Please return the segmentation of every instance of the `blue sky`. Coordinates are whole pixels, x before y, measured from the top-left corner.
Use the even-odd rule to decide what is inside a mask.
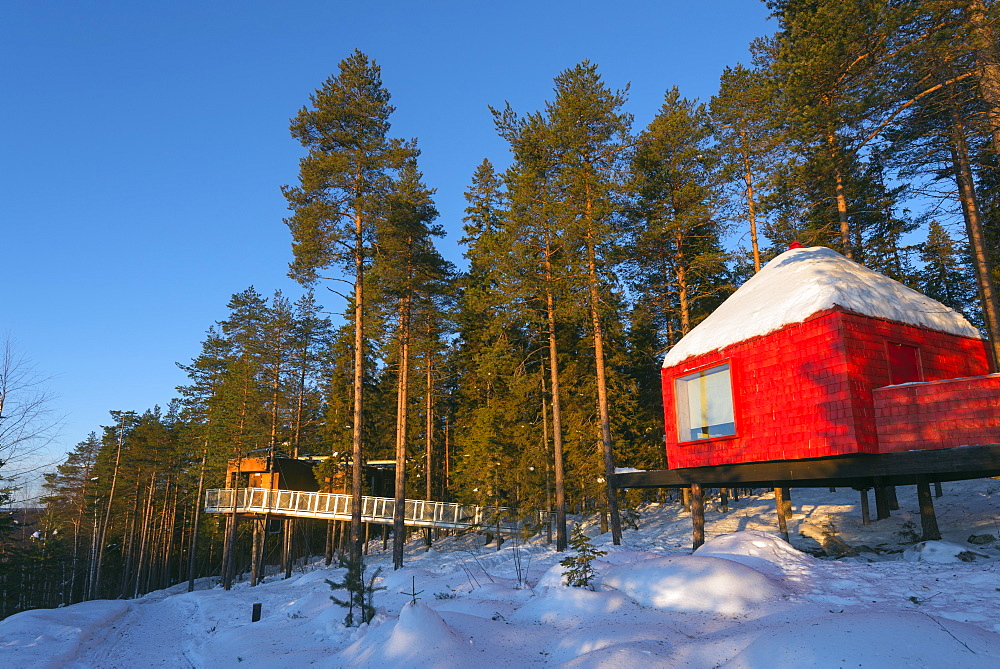
[[[291,256],[281,185],[295,183],[301,148],[288,134],[288,121],[355,47],[377,60],[395,107],[392,134],[418,138],[425,181],[433,189],[447,235],[442,251],[459,264],[463,195],[475,166],[485,157],[506,165],[506,149],[495,133],[488,107],[510,102],[520,113],[539,109],[550,96],[553,77],[584,59],[597,63],[607,84],[617,89],[631,83],[629,108],[639,129],[658,111],[664,91],[675,84],[686,97],[710,98],[724,66],[747,61],[750,40],[775,30],[763,3],[755,0],[541,1],[255,1],[81,2],[7,1],[0,10],[0,85],[4,102],[0,107],[0,231],[0,328],[50,381],[56,412],[65,416],[62,437],[49,449],[52,461],[109,420],[108,411],[166,405],[185,378],[175,364],[196,356],[206,328],[224,317],[229,296],[253,284],[265,296],[278,288],[294,297],[301,289],[285,276]],[[325,305],[340,311],[339,298],[330,296]]]

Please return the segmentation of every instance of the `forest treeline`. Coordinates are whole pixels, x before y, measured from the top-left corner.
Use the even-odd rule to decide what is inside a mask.
[[[297,183],[284,186],[294,257],[289,273],[307,289],[298,301],[249,288],[232,296],[226,318],[208,328],[199,357],[182,365],[190,380],[164,409],[112,411],[110,423],[84,439],[46,479],[46,496],[29,538],[8,533],[0,555],[0,614],[103,597],[128,597],[220,571],[223,534],[219,518],[198,512],[204,489],[223,486],[226,461],[253,453],[331,456],[330,462],[353,467],[352,492],[360,495],[362,460],[396,459],[396,496],[555,510],[558,547],[565,547],[565,513],[606,513],[615,532],[618,500],[604,482],[613,467],[664,468],[659,368],[663,354],[753,273],[792,242],[827,246],[963,312],[996,341],[998,318],[991,253],[1000,237],[1000,55],[996,35],[999,8],[992,0],[773,0],[778,31],[751,44],[752,62],[726,68],[710,101],[690,100],[671,87],[649,126],[638,129],[627,111],[628,89],[608,86],[595,63],[582,62],[556,75],[551,99],[539,110],[492,108],[496,130],[510,147],[509,166],[501,170],[485,159],[469,178],[462,242],[468,269],[459,271],[434,246],[445,232],[419,168],[418,142],[391,135],[392,106],[375,61],[358,51],[348,56],[291,121],[291,134],[305,149]],[[293,555],[328,551],[328,532],[301,524]],[[393,536],[398,567],[405,535],[399,517]],[[355,517],[348,549],[359,552],[363,533]]]

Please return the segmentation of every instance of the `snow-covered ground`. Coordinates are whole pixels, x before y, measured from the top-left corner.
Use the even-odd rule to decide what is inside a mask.
[[[857,492],[792,489],[795,518],[790,524],[791,546],[777,538],[771,494],[740,499],[724,514],[712,503],[707,514],[708,543],[693,554],[690,550],[690,518],[675,502],[645,507],[636,530],[627,530],[618,548],[589,521],[585,526],[597,546],[608,553],[597,561],[598,581],[594,591],[562,585],[560,558],[543,540],[507,541],[499,552],[476,534],[442,539],[427,553],[418,539],[410,543],[404,570],[392,572],[390,557],[373,541],[368,569],[383,567],[376,620],[361,629],[343,627],[344,609],[332,603],[325,579],[340,580],[344,570],[310,565],[286,580],[274,575],[255,589],[242,582],[227,593],[205,578],[192,594],[183,585],[129,601],[94,601],[60,609],[23,612],[0,622],[0,667],[123,667],[422,667],[694,667],[1000,667],[1000,540],[984,546],[966,542],[971,535],[1000,535],[1000,480],[945,483],[945,497],[935,500],[944,540],[912,549],[920,525],[913,488],[899,488],[900,512],[865,528],[860,522]],[[859,557],[834,560],[814,557],[820,546],[797,532],[802,522],[834,529],[847,544],[866,548]],[[262,603],[263,619],[250,622],[254,602]]]

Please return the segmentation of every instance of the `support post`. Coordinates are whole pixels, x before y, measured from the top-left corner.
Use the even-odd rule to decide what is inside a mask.
[[[790,542],[787,527],[787,519],[785,514],[784,491],[783,487],[773,488],[774,494],[779,532],[781,536],[786,542]]]
[[[250,586],[255,588],[260,580],[263,548],[264,525],[266,520],[258,518],[254,518],[252,522],[253,531],[252,536],[251,561],[251,573]]]
[[[867,526],[871,524],[868,490],[867,488],[861,488],[860,491],[861,507],[862,519],[863,525]]]
[[[237,513],[227,514],[226,531],[226,536],[224,549],[222,574],[223,586],[224,590],[230,590],[232,585],[235,569],[235,547],[237,532],[237,526],[239,519]]]
[[[704,495],[701,484],[697,483],[692,483],[690,489],[690,503],[693,533],[692,538],[692,550],[696,549],[705,543]]]
[[[285,561],[284,565],[285,573],[285,579],[291,578],[294,560],[294,542],[295,522],[295,518],[286,518],[284,525],[284,549]]]
[[[874,487],[876,506],[876,520],[882,520],[890,517],[890,508],[887,487],[878,480]]]
[[[781,488],[782,498],[782,511],[786,519],[791,519],[793,514],[791,497],[790,494],[790,488],[786,487]]]
[[[941,540],[941,534],[937,522],[929,483],[922,477],[918,477],[917,489],[921,520],[922,530],[922,541]]]

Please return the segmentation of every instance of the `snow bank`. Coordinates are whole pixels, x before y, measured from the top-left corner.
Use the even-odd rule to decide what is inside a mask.
[[[903,552],[903,559],[914,562],[918,561],[940,563],[968,562],[977,559],[988,559],[989,556],[966,546],[948,541],[925,541],[912,545]]]
[[[729,615],[744,613],[768,600],[781,596],[786,592],[782,586],[755,569],[731,560],[713,557],[691,556],[677,556],[652,559],[612,569],[601,578],[601,583],[623,592],[639,604],[664,610],[714,613]]]
[[[371,627],[353,644],[340,653],[332,666],[371,667],[392,667],[396,669],[423,669],[430,667],[445,669],[467,669],[480,659],[467,642],[461,639],[444,621],[437,613],[423,604],[411,602],[403,606],[398,619],[393,623],[386,622],[376,627]]]
[[[705,353],[806,320],[809,316],[836,306],[867,316],[876,317],[968,337],[981,337],[980,333],[959,313],[924,295],[848,259],[836,252],[824,247],[792,249],[776,257],[744,284],[717,309],[670,350],[664,360],[664,366],[672,366],[689,357]]]
[[[549,624],[567,628],[575,628],[581,621],[597,616],[616,614],[634,606],[621,592],[596,592],[584,588],[564,587],[564,588],[547,588],[520,607],[511,617],[512,621]]]
[[[901,612],[839,614],[797,621],[762,635],[724,666],[728,669],[755,669],[761,667],[772,669],[811,667],[817,669],[852,667],[962,667],[968,669],[1000,667],[1000,635],[975,626],[920,613]]]
[[[693,555],[701,557],[714,557],[731,560],[753,568],[769,576],[776,576],[784,573],[780,566],[792,564],[801,565],[815,561],[815,559],[799,551],[778,537],[759,531],[748,530],[720,536],[710,540],[694,551]]]
[[[10,667],[28,666],[38,669],[61,669],[71,665],[82,640],[103,628],[107,628],[130,608],[127,602],[115,600],[96,600],[58,609],[38,609],[21,612],[0,621],[0,648],[3,652],[3,664]]]

